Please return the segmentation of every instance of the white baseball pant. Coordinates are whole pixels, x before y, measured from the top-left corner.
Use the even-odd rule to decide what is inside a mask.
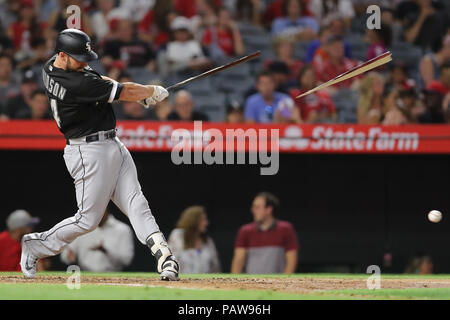
[[[78,237],[91,231],[97,227],[103,216],[110,199],[114,202],[123,213],[127,215],[140,242],[145,244],[148,236],[160,230],[152,214],[147,201],[142,192],[138,181],[136,168],[130,153],[120,140],[117,138],[87,143],[83,142],[67,145],[64,150],[64,158],[68,170],[74,180],[78,210],[75,215],[62,221],[46,232],[31,234],[27,236],[27,244],[34,255],[41,258],[58,254],[70,243]]]

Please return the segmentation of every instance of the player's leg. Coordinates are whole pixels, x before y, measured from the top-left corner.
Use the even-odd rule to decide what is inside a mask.
[[[160,230],[151,211],[147,200],[143,194],[138,180],[136,168],[133,160],[129,152],[123,144],[117,139],[116,140],[122,151],[123,161],[117,182],[116,187],[112,196],[113,201],[123,213],[127,215],[140,242],[147,245],[150,249],[151,253],[155,256],[158,262],[158,271],[161,275],[161,278],[165,280],[178,280],[178,275],[179,267],[168,246],[166,240]]]
[[[58,254],[70,243],[78,237],[95,229],[98,225],[102,218],[115,186],[122,161],[120,153],[112,142],[108,144],[86,144],[75,146],[67,146],[64,155],[67,167],[74,180],[78,210],[74,216],[63,220],[48,231],[24,235],[22,240],[23,252],[21,264],[22,270],[26,276],[33,277],[35,270],[33,266],[38,259]]]

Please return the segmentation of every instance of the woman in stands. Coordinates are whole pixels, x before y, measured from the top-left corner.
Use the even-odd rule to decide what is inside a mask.
[[[183,273],[219,273],[221,269],[219,258],[214,242],[207,234],[207,228],[209,223],[207,215],[204,207],[198,206],[192,206],[183,211],[176,227],[169,236],[168,242],[174,254],[177,258],[180,264],[180,271]]]

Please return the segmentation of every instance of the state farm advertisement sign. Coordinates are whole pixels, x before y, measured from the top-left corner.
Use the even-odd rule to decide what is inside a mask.
[[[450,154],[450,125],[414,125],[392,126],[344,125],[296,125],[292,124],[274,125],[245,124],[231,125],[222,123],[129,121],[122,121],[117,123],[117,134],[121,141],[132,151],[158,151],[169,152],[176,148],[188,148],[201,150],[210,149],[233,152],[242,151],[250,152],[264,150],[296,153],[300,152],[329,153],[404,153],[408,154],[425,153]],[[53,121],[9,121],[0,123],[0,149],[56,150],[64,148],[66,142]]]

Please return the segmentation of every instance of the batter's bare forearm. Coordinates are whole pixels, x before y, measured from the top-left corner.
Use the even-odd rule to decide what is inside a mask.
[[[152,96],[154,92],[154,86],[150,85],[143,85],[131,82],[124,82],[126,83],[122,83],[123,87],[119,98],[120,101],[131,101],[129,102],[136,101],[140,101],[147,98]]]

